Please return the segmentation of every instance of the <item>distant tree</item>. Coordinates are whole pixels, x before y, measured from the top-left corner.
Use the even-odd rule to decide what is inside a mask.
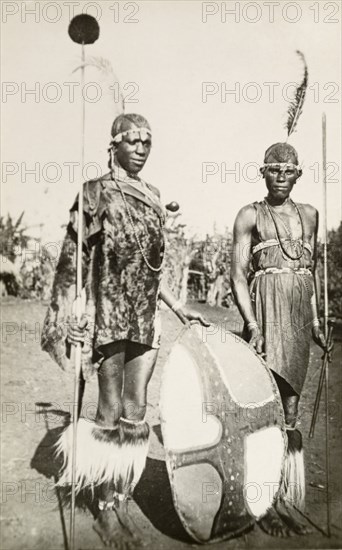
[[[28,244],[29,238],[25,233],[26,229],[22,224],[23,212],[16,221],[8,214],[6,219],[0,216],[0,250],[1,260],[0,269],[1,295],[11,294],[9,295],[18,295],[21,285],[20,269],[16,261],[21,252]]]
[[[202,272],[205,283],[205,301],[211,306],[220,306],[228,303],[227,298],[230,286],[229,280],[230,272],[230,258],[232,237],[227,227],[223,233],[218,232],[214,227],[213,234],[208,234],[204,240],[197,242],[196,252],[191,262],[190,269],[193,271]],[[192,285],[197,289],[198,283],[193,276]]]
[[[0,216],[0,254],[14,263],[16,256],[20,253],[22,249],[26,248],[30,237],[25,234],[26,230],[25,226],[22,225],[22,220],[24,215],[23,211],[15,223],[9,213],[6,220]]]
[[[328,233],[327,243],[328,283],[329,315],[342,318],[342,221],[336,230],[330,230]],[[323,297],[323,274],[323,244],[318,242],[318,266],[321,282],[321,297]],[[324,302],[321,298],[321,314],[323,315]]]
[[[0,289],[1,295],[12,295],[27,298],[48,299],[52,285],[55,262],[48,250],[41,251],[41,247],[37,247],[37,251],[34,255],[31,250],[29,256],[24,253],[25,249],[32,246],[32,241],[38,242],[40,241],[26,234],[27,229],[22,223],[24,211],[15,222],[8,213],[6,220],[3,216],[0,219]]]
[[[180,214],[169,215],[165,226],[166,244],[166,253],[163,278],[176,297],[185,303],[187,299],[187,285],[189,266],[194,252],[192,248],[192,240],[187,238],[185,231],[185,225],[178,220]]]

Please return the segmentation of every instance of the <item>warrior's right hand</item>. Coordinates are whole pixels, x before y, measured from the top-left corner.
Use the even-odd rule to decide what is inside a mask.
[[[84,344],[86,327],[87,327],[88,321],[85,315],[82,315],[80,322],[78,324],[76,317],[73,317],[69,324],[67,334],[67,339],[70,344],[75,345],[79,343]]]
[[[264,349],[264,338],[261,333],[259,328],[257,327],[253,327],[250,331],[249,345],[253,348],[255,349],[256,353],[264,357],[265,356]]]

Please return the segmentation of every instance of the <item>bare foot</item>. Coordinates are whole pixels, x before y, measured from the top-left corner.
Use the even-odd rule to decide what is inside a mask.
[[[124,539],[121,526],[120,526],[116,515],[113,509],[106,510],[100,511],[96,520],[93,525],[94,530],[97,532],[105,546],[115,548],[119,550],[125,550],[129,548],[126,543]]]
[[[122,528],[130,538],[131,542],[135,543],[136,547],[146,546],[146,544],[143,540],[143,535],[140,528],[137,524],[133,519],[133,514],[128,511],[129,504],[129,500],[123,501],[116,501],[114,509],[119,522]]]
[[[304,521],[297,510],[290,504],[286,503],[282,500],[278,500],[275,504],[275,507],[279,515],[289,528],[295,533],[301,535],[306,535],[312,533],[312,531],[308,525]]]
[[[272,506],[267,512],[265,516],[258,521],[258,525],[268,534],[272,536],[282,537],[286,537],[291,536],[291,531],[278,514],[276,510]]]

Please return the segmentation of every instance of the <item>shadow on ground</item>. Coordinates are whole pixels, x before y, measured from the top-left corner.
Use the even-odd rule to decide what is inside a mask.
[[[134,493],[134,498],[144,515],[147,517],[157,530],[169,537],[178,540],[189,543],[194,542],[185,530],[175,510],[173,502],[170,484],[165,461],[148,458],[146,464],[146,468]]]

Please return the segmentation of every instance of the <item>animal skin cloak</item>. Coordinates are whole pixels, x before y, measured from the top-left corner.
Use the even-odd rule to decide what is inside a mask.
[[[138,238],[148,261],[153,267],[158,267],[163,259],[164,251],[163,225],[164,215],[157,189],[129,176],[121,167],[114,178],[110,174],[84,184],[83,271],[82,275],[84,311],[88,319],[85,341],[82,351],[82,369],[85,379],[89,378],[99,366],[102,356],[102,345],[121,340],[128,340],[152,347],[159,347],[160,332],[159,313],[159,292],[161,271],[155,272],[148,268],[137,243]],[[54,279],[51,302],[46,315],[42,332],[41,348],[48,352],[61,368],[65,369],[69,366],[70,350],[66,338],[68,325],[72,320],[76,283],[76,254],[78,197],[71,209],[71,215]],[[127,207],[134,225],[135,232],[129,218]]]

